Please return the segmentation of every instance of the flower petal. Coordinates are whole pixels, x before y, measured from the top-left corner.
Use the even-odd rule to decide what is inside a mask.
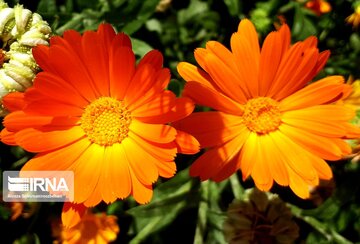
[[[130,82],[134,75],[135,71],[135,56],[133,52],[130,48],[126,47],[122,47],[118,48],[110,48],[109,60],[110,64],[109,65],[109,69],[110,89],[111,95],[119,100],[123,100],[128,89],[130,84]]]
[[[63,206],[61,218],[62,219],[62,223],[66,228],[70,228],[75,226],[76,225],[80,222],[82,217],[85,213],[87,209],[83,204],[77,204],[69,202],[65,202]]]
[[[130,167],[133,173],[132,178],[134,176],[138,178],[141,183],[145,185],[150,185],[156,181],[158,177],[158,171],[156,167],[156,162],[155,164],[156,159],[150,155],[131,138],[129,137],[122,141],[121,145],[122,145],[129,163],[130,163]]]
[[[50,151],[67,145],[72,143],[76,141],[82,137],[84,137],[84,132],[79,126],[75,126],[66,130],[56,131],[43,132],[32,128],[28,128],[20,131],[15,135],[15,139],[18,145],[22,146],[26,150],[32,152],[41,152]]]
[[[131,130],[139,136],[145,139],[153,142],[162,143],[166,143],[174,141],[176,137],[176,130],[172,127],[167,125],[157,124],[151,124],[143,123],[139,121],[135,120],[133,120],[129,128]]]
[[[330,76],[313,83],[283,99],[280,103],[280,109],[283,111],[293,110],[307,107],[316,105],[325,104],[332,102],[340,98],[342,93],[346,87],[343,83],[345,79],[341,76]]]
[[[194,113],[186,118],[173,124],[178,129],[188,133],[194,136],[200,143],[202,147],[210,147],[220,145],[230,140],[240,134],[244,132],[245,125],[242,125],[241,117],[229,115],[224,113],[211,111],[211,112]]]
[[[242,115],[244,109],[242,105],[236,102],[230,98],[215,90],[211,88],[205,86],[197,82],[193,82],[189,81],[185,86],[184,90],[183,95],[190,98],[197,104],[210,107],[214,109],[235,115]]]
[[[164,91],[153,98],[152,100],[133,110],[131,106],[129,106],[129,110],[132,110],[131,115],[135,117],[145,117],[156,116],[168,113],[174,106],[175,104],[176,96],[170,91]]]

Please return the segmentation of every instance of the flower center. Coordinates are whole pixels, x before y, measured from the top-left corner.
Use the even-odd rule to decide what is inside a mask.
[[[277,129],[281,123],[281,113],[278,104],[278,102],[270,98],[266,97],[260,97],[249,100],[247,103],[246,102],[243,118],[245,124],[250,130],[260,134],[265,134],[269,132],[273,131]]]
[[[90,141],[103,146],[109,146],[115,143],[121,143],[128,135],[129,130],[129,126],[131,123],[131,114],[127,109],[123,102],[110,97],[101,97],[89,104],[85,109],[80,121],[81,121],[81,127],[84,131],[88,137]]]

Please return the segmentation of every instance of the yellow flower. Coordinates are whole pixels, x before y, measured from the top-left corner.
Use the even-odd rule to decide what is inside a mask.
[[[283,201],[273,194],[262,192],[255,188],[246,191],[244,200],[235,200],[230,205],[227,211],[227,218],[224,223],[224,232],[225,238],[230,244],[243,243],[292,243],[298,237],[299,228],[293,220],[291,211],[285,204]]]
[[[358,28],[360,24],[360,3],[355,9],[354,13],[347,17],[346,20],[347,23],[352,25],[354,28]]]
[[[86,243],[94,243],[99,244],[112,242],[116,239],[120,229],[117,223],[117,217],[112,215],[106,215],[105,213],[101,213],[95,214],[88,212],[83,216],[81,220],[78,224],[71,228],[62,227],[59,238],[61,242],[65,244]],[[53,229],[55,228],[53,225]]]
[[[2,46],[0,46],[0,116],[4,116],[7,112],[2,103],[2,98],[8,93],[16,91],[22,91],[31,86],[36,73],[38,72],[38,67],[32,55],[32,48],[39,44],[47,45],[51,30],[46,21],[42,20],[42,17],[36,13],[32,13],[29,9],[24,9],[22,5],[17,5],[13,8],[9,8],[7,4],[2,0],[0,0],[0,41],[2,42]]]

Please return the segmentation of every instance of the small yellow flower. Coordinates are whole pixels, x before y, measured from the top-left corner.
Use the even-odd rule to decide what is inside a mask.
[[[354,28],[358,28],[360,24],[360,3],[355,9],[354,13],[347,17],[346,20],[347,23],[352,25]]]
[[[225,238],[229,244],[244,243],[292,243],[299,235],[299,228],[293,220],[291,211],[280,198],[273,194],[261,192],[255,188],[246,191],[245,198],[244,200],[235,200],[230,205],[227,212],[227,218],[224,224],[224,230]]]
[[[32,55],[32,48],[39,44],[48,45],[48,40],[51,33],[51,29],[46,21],[44,21],[40,15],[32,12],[21,5],[17,5],[11,8],[2,0],[0,0],[0,40],[2,44],[0,47],[0,116],[4,116],[6,114],[6,110],[2,104],[2,98],[10,92],[18,91],[22,91],[31,86],[34,78],[39,69]]]
[[[117,223],[117,217],[103,213],[95,214],[88,212],[83,217],[79,223],[75,226],[71,228],[62,227],[59,234],[55,226],[53,226],[54,233],[57,237],[61,243],[65,244],[70,243],[74,244],[77,243],[95,243],[99,244],[112,242],[116,239],[120,229]]]

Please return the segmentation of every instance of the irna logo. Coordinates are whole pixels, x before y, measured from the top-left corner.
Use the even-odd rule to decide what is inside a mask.
[[[3,200],[7,202],[36,201],[44,202],[55,201],[60,202],[73,201],[74,197],[74,175],[72,171],[3,171]]]

